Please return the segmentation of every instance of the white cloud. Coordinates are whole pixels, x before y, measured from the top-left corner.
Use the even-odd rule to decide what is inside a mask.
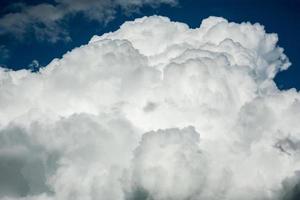
[[[120,9],[128,14],[140,11],[138,10],[144,6],[156,7],[162,4],[167,4],[173,6],[177,4],[177,0],[125,0],[88,0],[90,1],[82,0],[55,0],[55,4],[44,3],[35,5],[27,5],[18,3],[10,5],[10,7],[16,7],[17,12],[12,12],[5,15],[0,19],[0,34],[11,34],[15,36],[19,39],[23,39],[28,32],[32,31],[38,40],[44,40],[52,42],[56,42],[59,40],[63,40],[67,41],[71,40],[66,21],[73,16],[77,14],[83,14],[87,19],[97,21],[101,23],[106,23],[112,20],[118,12],[115,10]]]
[[[207,164],[204,156],[201,152],[199,146],[199,133],[196,132],[193,127],[187,127],[183,129],[174,128],[172,129],[160,130],[153,132],[145,133],[142,137],[140,144],[135,151],[134,158],[132,164],[132,170],[131,179],[132,186],[128,189],[129,197],[134,196],[139,190],[143,190],[149,197],[147,198],[160,199],[189,199],[198,194],[203,190],[206,176]]]
[[[125,23],[118,31],[93,37],[89,43],[67,53],[60,59],[56,59],[36,73],[24,70],[14,71],[0,70],[0,158],[1,162],[0,177],[0,197],[10,199],[92,199],[154,199],[158,200],[173,199],[259,200],[264,199],[281,200],[297,193],[298,173],[300,166],[299,131],[300,95],[295,89],[280,91],[272,80],[278,71],[287,69],[290,64],[282,49],[277,46],[277,34],[267,34],[261,25],[248,23],[236,24],[221,18],[211,17],[204,20],[199,28],[193,29],[182,23],[172,22],[166,17],[152,16]]]

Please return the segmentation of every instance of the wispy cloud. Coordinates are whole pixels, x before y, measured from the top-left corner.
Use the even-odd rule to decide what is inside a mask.
[[[9,58],[9,51],[6,47],[5,45],[0,45],[0,66],[2,63],[3,62],[7,59]]]
[[[0,34],[10,34],[14,36],[18,39],[24,39],[25,35],[29,32],[33,33],[38,40],[46,40],[54,43],[61,39],[66,41],[71,40],[69,33],[67,29],[66,22],[73,16],[80,13],[89,20],[94,20],[101,23],[106,23],[112,20],[115,16],[117,12],[116,9],[121,9],[124,13],[129,14],[139,11],[140,8],[144,6],[156,7],[162,4],[176,5],[178,0],[99,0],[92,0],[88,1],[84,0],[56,0],[55,4],[43,3],[31,6],[24,4],[14,4],[10,5],[17,12],[12,12],[5,15],[0,19]]]

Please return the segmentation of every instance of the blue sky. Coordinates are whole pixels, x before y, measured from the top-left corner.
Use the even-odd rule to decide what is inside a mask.
[[[286,53],[293,65],[286,71],[282,72],[277,75],[275,80],[279,88],[284,89],[295,88],[300,89],[300,58],[298,54],[300,47],[300,24],[297,19],[300,19],[300,0],[197,0],[180,0],[177,5],[170,5],[166,3],[154,6],[146,5],[139,6],[139,11],[127,12],[118,7],[114,10],[113,19],[106,22],[88,19],[83,13],[75,13],[66,20],[62,20],[60,26],[69,33],[69,39],[59,39],[54,42],[48,40],[50,36],[40,39],[30,30],[22,34],[22,39],[14,34],[9,32],[3,32],[3,27],[0,27],[0,61],[1,65],[14,70],[29,68],[32,61],[37,60],[41,66],[45,66],[54,58],[61,57],[65,52],[83,44],[86,44],[93,35],[100,35],[107,32],[116,30],[125,21],[146,15],[161,15],[169,17],[172,20],[186,23],[191,27],[198,27],[202,19],[211,16],[221,16],[231,21],[238,22],[249,21],[253,23],[258,22],[264,25],[267,32],[273,32],[278,34],[279,38],[279,45],[284,48]],[[6,14],[18,12],[25,6],[35,6],[45,3],[57,5],[57,2],[47,0],[47,1],[30,0],[16,1],[2,0],[0,13],[2,20]]]

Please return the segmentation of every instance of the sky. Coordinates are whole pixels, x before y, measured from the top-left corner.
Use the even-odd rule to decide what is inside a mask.
[[[1,1],[0,34],[1,41],[0,94],[0,200],[7,200],[230,200],[298,200],[300,192],[300,124],[299,60],[297,53],[299,42],[299,26],[296,20],[300,17],[298,1],[240,1],[114,0],[56,0],[52,1]]]
[[[35,59],[40,66],[46,66],[53,58],[59,58],[65,53],[73,48],[87,43],[93,35],[100,35],[106,32],[117,30],[120,25],[126,21],[142,16],[159,15],[166,16],[173,20],[183,22],[193,28],[198,27],[203,19],[209,16],[219,16],[235,22],[241,22],[246,21],[263,24],[269,33],[277,33],[279,36],[279,45],[283,47],[292,64],[289,70],[279,73],[275,78],[278,87],[284,89],[295,88],[300,89],[300,80],[298,77],[300,73],[300,58],[297,51],[300,47],[300,24],[298,20],[300,17],[300,0],[203,0],[199,1],[187,0],[173,4],[163,3],[159,5],[153,6],[151,4],[139,6],[139,11],[124,12],[120,6],[115,8],[115,13],[110,16],[100,16],[90,19],[80,12],[76,12],[60,21],[64,21],[59,27],[68,33],[68,38],[59,38],[54,34],[44,36],[40,36],[33,34],[33,30],[27,27],[28,31],[17,34],[13,32],[2,31],[8,28],[2,25],[0,37],[0,64],[8,68],[16,70],[25,68],[29,68],[36,65]],[[10,13],[16,12],[21,9],[21,5],[33,6],[45,3],[56,5],[58,2],[50,1],[25,1],[27,0],[14,1],[2,0],[0,14],[1,18]],[[103,18],[110,20],[104,22]]]

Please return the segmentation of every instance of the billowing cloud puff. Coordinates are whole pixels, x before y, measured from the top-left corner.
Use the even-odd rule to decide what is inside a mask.
[[[115,32],[93,37],[90,42],[67,53],[60,59],[55,59],[47,66],[34,73],[26,70],[12,71],[0,68],[0,195],[2,199],[50,200],[55,199],[80,199],[135,200],[139,199],[168,200],[241,200],[273,200],[292,199],[299,194],[300,144],[300,94],[294,89],[283,91],[278,89],[273,79],[279,71],[287,69],[290,64],[282,49],[277,46],[277,34],[267,34],[262,25],[249,23],[235,24],[222,18],[212,17],[203,20],[199,28],[191,29],[186,24],[170,21],[167,17],[152,16],[125,23]]]
[[[150,198],[157,199],[188,199],[201,192],[205,178],[206,162],[203,157],[199,148],[199,134],[192,127],[188,127],[181,130],[175,128],[146,133],[142,136],[141,143],[135,151],[133,162],[132,183],[133,183],[131,192],[133,196],[140,192],[142,192]]]

